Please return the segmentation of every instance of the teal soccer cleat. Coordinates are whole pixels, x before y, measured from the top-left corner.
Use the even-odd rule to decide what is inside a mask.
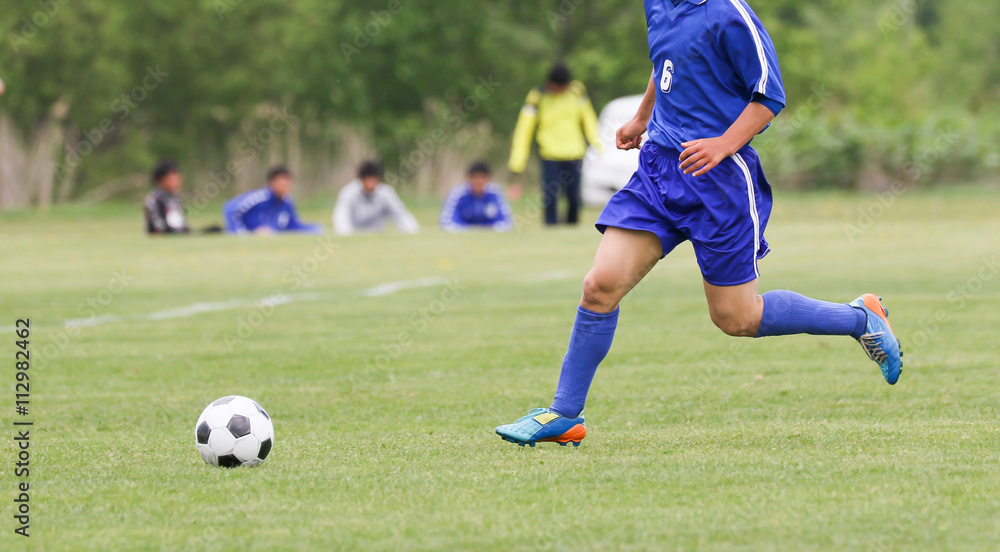
[[[903,354],[898,340],[894,335],[887,319],[888,311],[882,306],[880,298],[872,294],[866,294],[849,303],[852,307],[864,310],[867,316],[866,332],[858,340],[868,356],[880,366],[884,378],[890,385],[894,385],[900,376],[903,364],[902,359]]]
[[[570,419],[546,408],[537,408],[530,411],[526,416],[522,417],[515,423],[497,427],[496,432],[502,439],[522,446],[527,445],[534,447],[537,442],[556,442],[563,446],[571,443],[575,446],[579,446],[580,442],[586,435],[586,428],[583,414],[576,418]]]

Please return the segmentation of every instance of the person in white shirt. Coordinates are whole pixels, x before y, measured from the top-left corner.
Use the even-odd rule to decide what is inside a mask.
[[[333,226],[336,234],[343,235],[383,231],[387,220],[391,220],[400,231],[411,234],[419,231],[419,224],[402,202],[392,187],[381,182],[382,174],[380,165],[373,161],[366,161],[360,166],[358,178],[341,188],[333,214]]]

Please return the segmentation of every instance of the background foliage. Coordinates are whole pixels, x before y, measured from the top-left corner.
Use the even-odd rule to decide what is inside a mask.
[[[315,189],[342,185],[360,157],[380,155],[403,187],[426,193],[453,182],[467,160],[483,155],[502,163],[519,106],[554,59],[565,58],[588,86],[597,107],[618,96],[641,93],[649,72],[643,12],[638,2],[621,0],[468,1],[456,0],[176,0],[151,4],[95,0],[7,0],[0,16],[0,74],[9,88],[0,101],[0,202],[9,205],[86,198],[96,201],[142,185],[150,165],[161,155],[179,159],[198,183],[216,175],[240,188],[255,185],[266,163],[288,160]],[[1000,166],[996,145],[1000,136],[1000,4],[958,0],[775,0],[751,3],[773,36],[781,61],[790,104],[770,131],[757,140],[776,186],[885,188],[893,185],[936,184],[994,178]],[[275,113],[288,113],[287,126],[274,125]],[[150,72],[166,75],[150,87]],[[120,181],[101,194],[92,189]]]

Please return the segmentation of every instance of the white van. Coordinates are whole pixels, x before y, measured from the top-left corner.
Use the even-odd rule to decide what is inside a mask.
[[[626,185],[638,166],[639,149],[624,151],[616,148],[616,131],[636,114],[643,98],[642,94],[619,98],[608,103],[602,110],[598,120],[598,131],[604,147],[600,155],[591,147],[583,159],[581,192],[584,203],[593,206],[603,206],[613,194]],[[643,135],[643,142],[649,137]]]

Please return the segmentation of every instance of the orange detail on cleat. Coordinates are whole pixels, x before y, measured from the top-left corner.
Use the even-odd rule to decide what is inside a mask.
[[[862,297],[864,305],[873,312],[885,321],[888,326],[887,314],[882,306],[878,297],[873,294],[864,294]],[[891,331],[891,324],[890,329]]]
[[[578,424],[560,436],[541,440],[545,442],[556,442],[560,443],[577,442],[581,441],[586,435],[586,427],[582,424]]]

